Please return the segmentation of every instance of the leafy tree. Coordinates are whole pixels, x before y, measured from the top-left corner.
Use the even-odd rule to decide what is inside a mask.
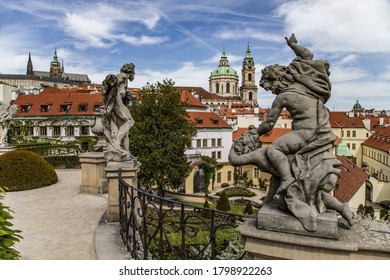
[[[203,192],[208,193],[208,187],[211,180],[212,185],[212,189],[214,189],[215,178],[216,172],[222,168],[222,166],[218,165],[218,163],[216,159],[208,156],[202,156],[201,158],[202,160],[200,164],[199,163],[198,168],[202,169],[204,173],[204,188]]]
[[[20,253],[12,247],[17,243],[15,242],[19,242],[20,238],[23,238],[19,235],[20,231],[18,230],[13,230],[10,228],[13,224],[8,221],[14,218],[11,215],[12,210],[11,210],[1,202],[4,196],[4,189],[0,188],[0,260],[15,260],[20,257]]]
[[[160,196],[164,189],[178,189],[191,170],[190,165],[186,157],[185,152],[186,147],[196,132],[195,125],[189,121],[187,111],[186,113],[187,104],[181,101],[179,92],[173,87],[174,83],[170,80],[164,80],[163,82],[159,82],[155,85],[151,84],[147,84],[141,91],[141,102],[132,103],[131,112],[135,122],[129,133],[131,153],[138,158],[142,165],[138,177],[139,181],[146,186],[158,186]]]

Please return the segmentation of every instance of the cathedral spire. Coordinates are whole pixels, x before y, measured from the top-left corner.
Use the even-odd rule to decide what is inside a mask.
[[[31,58],[31,52],[29,52],[28,62],[27,65],[27,69],[26,74],[29,75],[34,75],[33,66]]]

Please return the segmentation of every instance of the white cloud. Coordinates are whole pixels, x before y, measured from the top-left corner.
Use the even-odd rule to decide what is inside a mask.
[[[280,42],[282,38],[278,35],[272,34],[273,33],[264,32],[250,28],[243,28],[241,29],[237,29],[221,30],[217,32],[214,36],[218,38],[226,40],[231,39],[237,39],[235,40],[246,39],[251,38],[264,41],[276,42]]]
[[[203,63],[208,64],[215,64],[215,67],[217,67],[221,58],[222,54],[222,51],[221,53],[217,53],[213,56],[203,61]],[[225,52],[225,54],[228,60],[230,65],[233,63],[238,62],[243,60],[243,56],[240,56]]]
[[[390,53],[390,2],[386,0],[377,0],[373,1],[359,0],[336,0],[332,1],[326,0],[300,0],[283,3],[277,11],[278,16],[285,18],[285,28],[287,34],[294,32],[298,38],[312,43],[314,48],[318,50],[333,52],[377,52]]]
[[[168,37],[158,37],[142,36],[138,37],[134,36],[130,36],[123,34],[115,36],[114,37],[114,38],[119,39],[123,41],[132,45],[148,45],[152,44],[154,45],[159,44],[165,42],[169,40]]]

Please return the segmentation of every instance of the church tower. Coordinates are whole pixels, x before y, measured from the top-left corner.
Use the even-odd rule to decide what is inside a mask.
[[[26,75],[34,75],[33,66],[31,58],[31,52],[29,52],[28,62],[27,64],[27,68]]]
[[[209,92],[228,98],[233,97],[237,97],[239,93],[238,92],[238,85],[239,77],[236,71],[231,67],[230,67],[228,59],[224,50],[220,60],[219,65],[216,69],[211,72],[209,79]]]
[[[243,101],[247,102],[252,103],[252,104],[257,103],[257,91],[258,89],[256,84],[255,73],[255,68],[254,61],[251,55],[250,48],[248,43],[246,54],[242,65],[242,83],[240,89],[240,94]]]
[[[53,77],[62,78],[62,73],[63,75],[61,64],[58,60],[56,49],[55,49],[53,57],[53,60],[51,61],[50,68],[50,77]]]

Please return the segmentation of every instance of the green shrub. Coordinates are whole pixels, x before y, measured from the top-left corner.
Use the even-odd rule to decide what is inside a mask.
[[[253,214],[253,209],[252,202],[250,201],[248,201],[245,208],[244,213],[245,214],[249,214],[249,215]]]
[[[220,195],[220,199],[219,197],[216,207],[216,209],[227,212],[231,210],[230,203],[227,195],[225,191]]]
[[[17,243],[15,242],[19,242],[20,238],[23,238],[19,235],[20,231],[18,230],[13,230],[9,227],[13,225],[8,221],[14,218],[11,215],[12,210],[10,210],[8,206],[3,205],[1,201],[3,197],[4,190],[0,187],[0,260],[15,260],[20,257],[20,253],[12,247]]]
[[[223,192],[217,192],[216,195],[219,196],[224,192],[226,192],[226,195],[229,197],[236,197],[234,196],[243,197],[251,197],[256,196],[256,194],[250,190],[246,188],[238,187],[233,187],[228,189],[221,191]]]
[[[210,219],[211,217],[211,211],[202,209],[201,214],[201,216],[205,219]],[[210,208],[210,206],[208,200],[205,200],[204,204],[203,205],[204,208]]]
[[[8,152],[0,156],[0,186],[6,186],[11,191],[17,191],[28,190],[43,187],[58,182],[58,178],[56,173],[52,166],[40,156],[32,152],[24,150],[17,150]]]

